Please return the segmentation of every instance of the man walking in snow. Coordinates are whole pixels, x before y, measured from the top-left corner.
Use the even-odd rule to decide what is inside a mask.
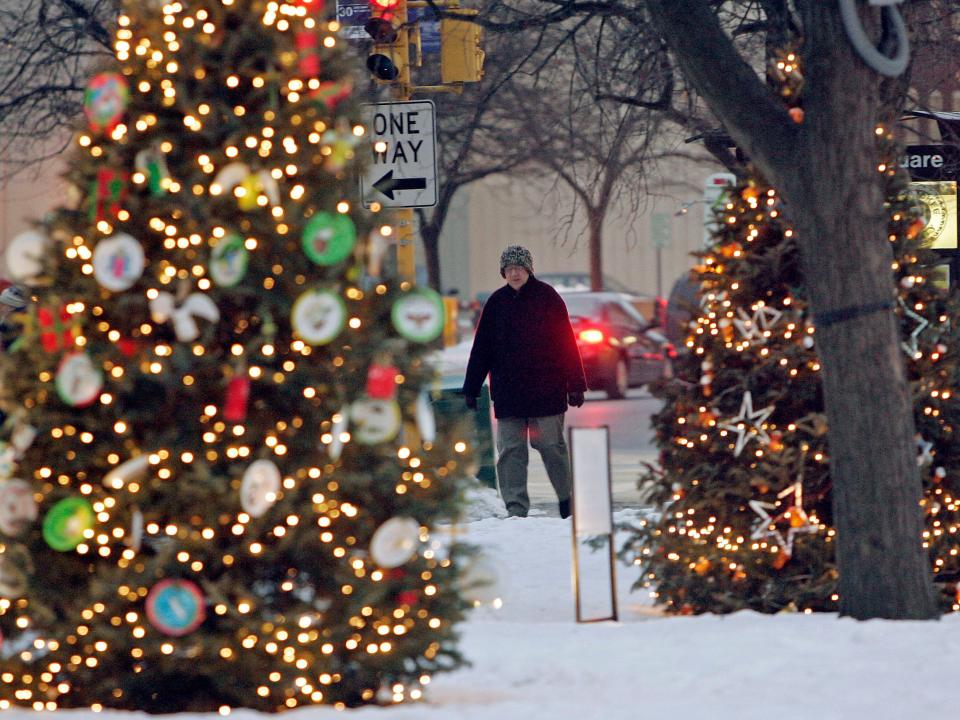
[[[497,444],[499,455],[497,470],[500,492],[510,516],[526,517],[530,505],[527,487],[528,442],[540,452],[551,483],[558,497],[561,518],[570,516],[571,474],[569,457],[564,435],[564,417],[568,404],[579,408],[583,404],[586,385],[581,359],[564,302],[553,287],[534,278],[532,256],[528,250],[520,246],[508,246],[500,256],[500,273],[508,283],[493,293],[483,308],[472,347],[462,391],[468,408],[475,409],[481,386],[489,373],[495,415],[498,421]]]

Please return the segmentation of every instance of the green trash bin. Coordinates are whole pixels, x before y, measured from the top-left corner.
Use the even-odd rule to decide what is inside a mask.
[[[449,428],[460,422],[464,423],[465,439],[473,449],[475,458],[478,465],[477,477],[483,484],[496,489],[496,469],[489,389],[486,383],[482,386],[476,411],[470,411],[465,405],[461,391],[463,380],[462,376],[444,376],[441,380],[439,396],[434,396],[433,405],[438,427]]]

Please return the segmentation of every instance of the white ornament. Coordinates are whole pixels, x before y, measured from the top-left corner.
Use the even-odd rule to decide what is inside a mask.
[[[191,293],[181,305],[177,306],[173,295],[167,292],[160,292],[156,297],[150,301],[150,310],[153,321],[157,323],[163,323],[172,319],[174,330],[178,339],[182,342],[191,342],[199,337],[200,331],[196,318],[204,319],[214,323],[220,319],[220,313],[219,309],[212,299],[205,294],[198,292]]]
[[[122,463],[108,472],[103,479],[103,483],[105,487],[117,490],[121,489],[129,482],[142,478],[146,473],[149,467],[149,456],[146,454],[141,454]]]
[[[915,437],[917,452],[917,463],[918,467],[930,464],[934,461],[933,443],[924,439],[923,436],[918,433]]]
[[[312,346],[322,345],[331,342],[342,330],[346,322],[347,310],[343,299],[334,291],[313,289],[305,292],[296,300],[291,312],[291,323],[294,330],[303,341]]]
[[[764,344],[767,340],[767,334],[783,315],[783,313],[762,303],[760,303],[753,308],[753,314],[749,315],[741,308],[737,308],[738,319],[732,322],[746,341],[754,340]]]
[[[901,342],[901,347],[910,359],[917,359],[923,355],[919,350],[919,335],[932,326],[931,322],[927,319],[915,312],[905,303],[903,299],[898,297],[898,302],[903,311],[904,315],[914,320],[917,324],[907,339]],[[933,327],[943,333],[944,328],[937,328]]]
[[[793,495],[793,503],[785,507],[782,512],[775,516],[771,516],[766,510],[778,509],[778,504],[752,500],[747,503],[751,509],[762,519],[751,535],[751,539],[755,540],[773,537],[788,555],[792,555],[794,541],[796,534],[813,533],[820,531],[819,525],[811,521],[803,508],[802,475],[795,483],[778,493],[777,497],[781,499]],[[787,520],[789,528],[785,536],[775,524]],[[791,521],[794,516],[801,518],[802,524],[795,524]]]
[[[346,406],[333,416],[331,432],[332,439],[328,450],[331,461],[335,462],[340,458],[344,445],[343,436],[348,431],[350,406]]]
[[[282,477],[280,471],[272,461],[265,459],[261,459],[252,463],[245,472],[241,482],[240,495],[241,507],[250,515],[255,518],[263,516],[275,502],[281,489]]]
[[[13,238],[8,245],[5,254],[7,269],[12,280],[19,282],[28,283],[35,279],[42,271],[42,259],[48,250],[51,240],[45,235],[33,229],[22,233]]]
[[[136,239],[124,232],[97,242],[93,255],[94,276],[103,287],[113,292],[121,292],[132,287],[142,275],[145,267],[145,255],[142,247]]]
[[[420,524],[411,517],[394,517],[383,523],[373,534],[370,544],[370,555],[377,564],[384,568],[395,568],[404,564],[413,557],[420,543]]]
[[[139,509],[135,509],[131,516],[131,524],[130,533],[125,542],[126,545],[136,551],[141,549],[144,531],[144,518],[143,514]]]
[[[365,445],[372,445],[389,441],[396,437],[401,427],[402,419],[400,407],[395,400],[386,400],[363,398],[354,402],[351,407],[350,416],[354,428],[353,437],[359,443]]]
[[[31,486],[23,480],[12,479],[0,482],[0,532],[9,536],[17,536],[23,533],[38,517],[38,509]]]
[[[769,406],[761,410],[754,411],[752,398],[752,394],[749,390],[744,393],[739,414],[730,420],[718,424],[720,428],[736,433],[737,437],[734,453],[735,456],[739,456],[747,442],[754,438],[760,443],[766,445],[770,444],[770,437],[762,426],[774,410],[774,406]]]
[[[436,438],[436,419],[429,393],[424,390],[418,396],[415,411],[416,423],[422,442],[427,443],[433,443]]]
[[[68,405],[81,408],[92,404],[100,395],[103,385],[103,375],[86,352],[80,351],[65,355],[55,376],[55,387],[60,398]]]
[[[18,424],[15,428],[11,436],[10,443],[16,451],[18,456],[20,456],[27,451],[34,441],[37,435],[37,429],[31,425],[27,424]]]

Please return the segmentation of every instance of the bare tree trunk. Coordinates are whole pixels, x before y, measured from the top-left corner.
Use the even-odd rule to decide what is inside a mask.
[[[598,291],[603,289],[602,238],[602,229],[605,213],[604,209],[594,208],[588,208],[589,256],[589,266],[591,290]]]
[[[841,613],[860,618],[880,617],[925,618],[935,616],[929,565],[921,550],[921,487],[916,460],[912,401],[907,384],[896,318],[892,311],[895,292],[891,280],[892,251],[886,238],[886,222],[874,131],[880,112],[879,78],[852,55],[835,3],[808,2],[803,14],[807,31],[805,100],[810,110],[802,129],[803,157],[791,179],[788,167],[781,183],[795,207],[806,283],[816,313],[887,303],[888,309],[834,324],[818,323],[817,342],[823,368],[839,558]]]
[[[650,0],[654,17],[694,85],[768,179],[780,189],[799,230],[805,282],[818,325],[817,337],[830,430],[829,440],[840,575],[840,613],[862,619],[875,617],[922,619],[936,617],[930,569],[921,547],[920,483],[914,442],[912,410],[893,312],[892,254],[886,235],[881,180],[877,167],[874,125],[880,114],[879,78],[852,54],[835,1],[802,0],[806,82],[804,92],[805,122],[794,125],[783,107],[735,52],[705,0]],[[847,311],[855,317],[831,324],[824,313]]]

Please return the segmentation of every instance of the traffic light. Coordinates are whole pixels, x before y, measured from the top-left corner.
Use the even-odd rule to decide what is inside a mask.
[[[485,54],[480,45],[483,35],[483,30],[481,26],[467,20],[451,18],[443,18],[440,25],[441,45],[441,83],[476,82],[483,78],[483,65]],[[478,14],[478,10],[458,9],[457,14],[461,16],[472,16]]]
[[[368,35],[373,39],[374,47],[367,59],[367,68],[379,82],[391,83],[399,80],[409,62],[409,51],[407,44],[406,32],[403,26],[406,16],[405,0],[371,0],[371,16],[364,28]]]

